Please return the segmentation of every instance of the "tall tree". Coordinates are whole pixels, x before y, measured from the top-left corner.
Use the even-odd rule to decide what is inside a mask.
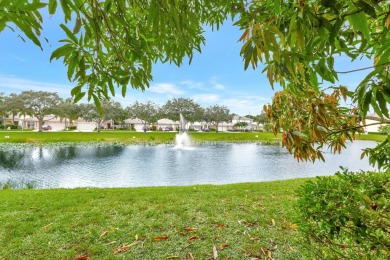
[[[7,112],[11,115],[12,115],[12,123],[16,122],[15,121],[15,116],[23,111],[23,108],[22,101],[18,95],[14,93],[11,93],[10,95],[5,98],[5,107]]]
[[[68,98],[57,107],[56,115],[57,114],[58,115],[65,120],[69,120],[69,126],[73,126],[73,121],[78,119],[78,118],[80,114],[80,105],[76,104],[72,99]],[[66,122],[66,127],[68,127],[68,122]]]
[[[129,114],[131,118],[137,118],[142,121],[142,122],[144,126],[143,128],[145,132],[147,131],[147,127],[152,123],[153,123],[157,122],[158,118],[157,117],[159,113],[160,108],[154,103],[149,101],[144,103],[141,103],[137,101],[134,104],[127,108],[128,114]]]
[[[0,115],[2,119],[2,124],[5,125],[5,119],[7,114],[6,103],[6,97],[5,97],[3,92],[0,92]]]
[[[23,110],[25,113],[35,117],[38,119],[39,131],[40,133],[42,130],[42,126],[44,121],[44,117],[55,113],[57,107],[62,101],[62,100],[57,93],[40,91],[24,91],[19,94],[19,97],[22,102],[23,106]]]
[[[218,134],[218,131],[219,123],[231,121],[232,117],[228,108],[225,106],[214,105],[209,107],[205,110],[205,117],[206,121],[211,123],[215,125],[216,126],[215,130]]]
[[[174,98],[170,100],[169,100],[163,105],[162,110],[166,117],[170,119],[175,121],[179,121],[180,119],[180,114],[184,115],[185,120],[189,122],[194,122],[202,120],[203,116],[203,111],[200,105],[194,102],[192,99],[188,98]]]

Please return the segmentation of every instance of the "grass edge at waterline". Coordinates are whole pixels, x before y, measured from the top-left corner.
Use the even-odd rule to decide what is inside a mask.
[[[147,144],[151,145],[160,144],[174,144],[177,132],[150,132],[116,131],[90,132],[68,132],[64,131],[54,132],[44,132],[0,131],[0,143],[26,143],[34,145],[38,145],[50,143],[64,143],[71,142],[75,143],[90,142],[95,142],[118,143],[130,145],[135,144]],[[212,132],[189,132],[190,137],[194,143],[223,142],[236,142],[234,143],[246,142],[277,143],[281,141],[281,134],[275,135],[269,132],[241,132],[237,133],[223,132],[216,133]],[[357,140],[383,141],[387,137],[383,135],[364,134],[366,135],[356,135]]]

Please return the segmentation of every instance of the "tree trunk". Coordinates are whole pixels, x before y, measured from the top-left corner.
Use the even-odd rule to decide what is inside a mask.
[[[219,122],[216,122],[216,131],[215,129],[216,133],[218,133],[218,128]]]
[[[39,130],[37,131],[42,132],[43,118],[38,118],[38,124]]]

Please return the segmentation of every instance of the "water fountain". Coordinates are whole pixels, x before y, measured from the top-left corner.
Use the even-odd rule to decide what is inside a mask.
[[[187,133],[185,128],[186,122],[186,121],[182,114],[180,112],[179,128],[179,132],[176,136],[175,143],[175,149],[180,149],[187,148],[185,149],[191,148],[191,142],[190,138]]]

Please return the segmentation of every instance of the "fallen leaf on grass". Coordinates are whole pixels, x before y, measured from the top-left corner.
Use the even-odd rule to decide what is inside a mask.
[[[82,256],[78,256],[77,255],[76,260],[85,260],[89,259],[89,256],[87,255],[80,255]]]
[[[218,228],[222,228],[225,227],[225,224],[218,224],[217,226]]]
[[[191,241],[201,238],[198,236],[193,236],[189,238],[188,237],[187,241]]]
[[[43,230],[44,230],[54,224],[52,223],[50,223],[41,228]]]
[[[178,256],[168,256],[165,258],[170,259],[176,259],[180,257]]]
[[[298,227],[298,225],[296,224],[291,224],[290,227],[290,229],[297,229]]]
[[[275,226],[275,220],[273,219],[271,219],[272,226]]]
[[[113,230],[118,230],[118,228],[111,228],[103,232],[100,236],[101,237],[105,236],[106,235],[110,232],[115,231]]]
[[[125,243],[121,245],[117,248],[114,250],[114,254],[125,252],[129,250],[129,249],[139,243],[137,241],[130,244],[127,244]]]
[[[220,247],[221,251],[222,250],[228,247],[230,245],[226,244],[222,244]]]
[[[213,258],[211,259],[216,260],[218,259],[218,252],[216,247],[214,245],[213,250]]]
[[[163,241],[168,239],[170,237],[166,236],[158,236],[153,238],[155,239],[153,240],[158,241]]]
[[[198,228],[191,228],[187,227],[183,229],[186,230],[184,231],[191,233],[191,232],[195,232],[197,229]]]
[[[240,220],[239,223],[241,224],[242,222],[245,226],[250,227],[254,227],[259,225],[255,222],[249,222],[245,220]]]
[[[256,237],[250,237],[250,240],[255,241],[260,240],[260,238]]]

